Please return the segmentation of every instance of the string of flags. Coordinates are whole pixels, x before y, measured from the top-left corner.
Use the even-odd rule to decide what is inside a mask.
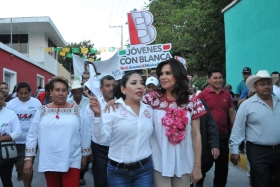
[[[45,47],[44,50],[44,52],[48,53],[52,51],[57,52],[61,56],[65,56],[69,58],[72,58],[72,53],[78,53],[87,54],[88,52],[93,53],[95,53],[100,52],[95,48],[80,48],[76,47],[72,48],[62,47]],[[84,54],[82,57],[83,58],[87,58]],[[94,59],[92,58],[91,58],[92,60]]]
[[[76,54],[78,53],[87,54],[88,52],[92,53],[96,53],[99,52],[99,53],[108,51],[109,52],[114,52],[120,48],[114,47],[100,47],[98,51],[96,48],[81,48],[75,47],[71,48],[67,47],[45,47],[44,50],[44,52],[48,53],[51,52],[56,52],[61,56],[65,57],[72,58],[72,53]],[[84,55],[80,56],[85,59],[88,58]],[[93,62],[93,58],[89,58],[90,61],[92,59]]]

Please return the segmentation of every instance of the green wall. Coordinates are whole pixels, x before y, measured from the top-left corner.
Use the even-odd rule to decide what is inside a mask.
[[[233,92],[235,92],[237,85],[242,79],[242,69],[247,66],[252,68],[252,74],[255,74],[259,70],[265,69],[270,73],[273,71],[280,71],[280,0],[242,0],[225,12],[224,13],[225,28],[226,46],[226,77],[227,83],[231,84],[233,88]]]

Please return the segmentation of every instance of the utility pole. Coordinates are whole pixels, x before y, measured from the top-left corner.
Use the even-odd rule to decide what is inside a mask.
[[[12,34],[12,19],[11,17],[10,26],[10,48],[12,48],[13,41]]]
[[[123,26],[121,25],[117,26],[113,25],[115,26],[109,26],[109,28],[121,28],[121,47],[123,50]]]

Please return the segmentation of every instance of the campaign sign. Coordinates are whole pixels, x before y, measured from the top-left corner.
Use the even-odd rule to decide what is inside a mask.
[[[130,44],[133,45],[149,44],[153,42],[156,38],[156,29],[152,26],[153,20],[153,16],[150,12],[146,11],[140,11],[138,12],[131,12],[127,14],[128,19],[128,23],[130,39]]]
[[[146,45],[140,45],[132,46],[129,48],[124,50],[120,50],[118,54],[119,56],[119,70],[122,71],[127,71],[140,69],[151,68],[156,68],[159,63],[168,59],[172,57],[169,51],[170,49],[171,51],[171,43],[167,44]]]
[[[174,58],[182,63],[186,70],[187,70],[187,68],[186,59],[182,57],[178,56],[175,56]]]

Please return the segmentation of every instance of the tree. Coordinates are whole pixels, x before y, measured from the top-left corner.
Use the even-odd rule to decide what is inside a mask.
[[[154,43],[172,43],[172,47],[175,55],[182,56],[187,59],[188,69],[199,71],[206,71],[214,67],[219,68],[225,71],[225,47],[223,14],[221,12],[222,8],[229,4],[232,0],[207,0],[203,1],[199,0],[183,0],[179,1],[173,0],[150,0],[150,4],[148,6],[149,11],[154,15],[154,21],[153,25],[156,27],[157,33],[157,37]]]
[[[83,41],[78,43],[74,43],[66,44],[68,45],[64,48],[70,48],[70,54],[73,52],[74,54],[87,59],[92,58],[95,60],[101,60],[100,58],[98,59],[96,55],[100,53],[96,50],[89,50],[94,48],[94,44],[89,40],[85,40]],[[59,54],[58,59],[58,60],[66,70],[70,72],[71,75],[73,72],[73,63],[71,55],[61,56]],[[80,50],[77,54],[75,51],[73,51],[73,48],[88,48],[88,52],[86,53],[82,53]]]

